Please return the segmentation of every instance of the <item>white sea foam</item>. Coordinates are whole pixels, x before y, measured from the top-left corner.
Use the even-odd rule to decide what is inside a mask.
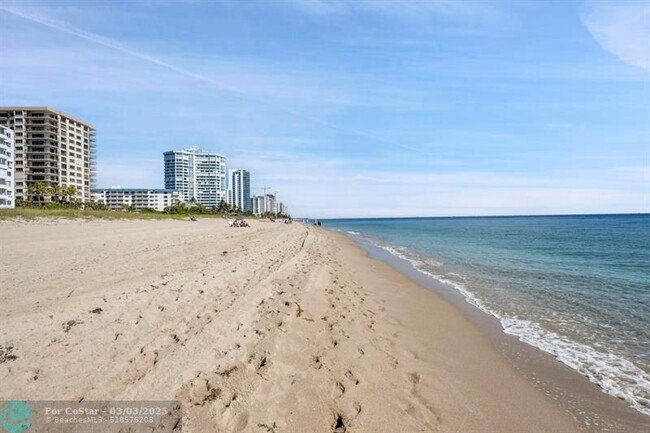
[[[362,234],[360,233],[355,231],[351,231],[339,229],[335,229],[333,230],[341,233],[345,233],[345,234],[358,236]]]
[[[426,268],[442,266],[442,263],[424,258],[415,258],[408,248],[387,246],[370,240],[372,244],[408,262],[419,272],[451,286],[462,294],[467,302],[499,320],[505,333],[515,336],[521,341],[550,354],[566,365],[582,374],[608,394],[624,400],[635,409],[650,416],[650,375],[626,359],[618,355],[597,350],[587,345],[573,341],[556,333],[547,330],[535,322],[501,314],[489,308],[473,293],[463,285],[431,272]]]
[[[598,351],[587,345],[575,342],[543,328],[535,322],[514,318],[500,318],[505,333],[516,336],[520,340],[550,354],[563,363],[584,375],[592,382],[598,385],[605,392],[628,402],[632,407],[646,415],[650,415],[650,375],[623,357],[610,353]]]

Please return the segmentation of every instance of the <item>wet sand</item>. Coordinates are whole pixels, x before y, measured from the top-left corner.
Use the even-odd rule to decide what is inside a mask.
[[[516,337],[505,333],[498,319],[472,305],[452,286],[441,282],[416,270],[411,262],[396,256],[356,236],[352,237],[368,252],[369,256],[383,261],[407,276],[417,284],[435,292],[460,310],[488,336],[499,354],[534,386],[539,389],[559,406],[563,410],[577,420],[580,430],[588,432],[602,432],[633,433],[650,431],[650,418],[629,406],[624,400],[613,397],[591,382],[584,376],[560,362],[551,355],[521,341]]]
[[[366,253],[345,237],[320,228],[253,221],[250,228],[229,228],[223,219],[203,219],[199,221],[81,221],[1,222],[0,342],[5,354],[0,363],[0,399],[92,400],[177,399],[183,404],[185,432],[580,432],[575,420],[543,391],[531,385],[521,372],[505,361],[487,334],[456,306]]]

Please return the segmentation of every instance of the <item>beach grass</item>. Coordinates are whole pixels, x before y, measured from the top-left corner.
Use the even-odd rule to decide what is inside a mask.
[[[12,209],[0,209],[0,220],[19,219],[33,220],[41,218],[85,219],[98,219],[115,220],[122,219],[135,220],[133,219],[144,220],[179,219],[185,219],[192,215],[202,218],[225,218],[221,215],[203,214],[198,215],[190,213],[172,214],[153,212],[127,212],[104,210],[87,210],[64,208],[16,208]]]

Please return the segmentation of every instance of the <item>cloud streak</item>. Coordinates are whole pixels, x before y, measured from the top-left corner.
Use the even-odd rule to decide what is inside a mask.
[[[75,27],[65,22],[54,20],[48,17],[40,16],[29,14],[19,10],[2,5],[0,5],[0,9],[13,15],[24,19],[83,39],[121,52],[186,76],[190,78],[204,82],[225,91],[243,93],[240,89],[235,88],[216,81],[206,76],[199,74],[144,53],[130,48],[119,42]]]
[[[643,69],[650,72],[650,2],[619,3],[606,5],[598,3],[594,4],[591,10],[583,16],[583,22],[594,38],[601,46],[605,50],[611,53],[626,63]]]
[[[254,98],[256,101],[272,108],[280,109],[287,113],[331,130],[366,138],[379,143],[395,148],[399,148],[410,151],[416,151],[414,147],[388,141],[370,132],[356,128],[347,127],[326,121],[320,118],[311,116],[286,106],[276,104],[260,98],[256,98],[247,91],[242,89],[194,72],[137,50],[131,48],[118,41],[95,34],[73,26],[68,23],[56,20],[49,17],[30,14],[17,9],[8,7],[0,4],[0,10],[21,18],[47,27],[58,31],[63,32],[102,46],[116,50],[144,61],[149,62],[180,74],[192,79],[197,80],[212,86],[217,90],[224,91]]]

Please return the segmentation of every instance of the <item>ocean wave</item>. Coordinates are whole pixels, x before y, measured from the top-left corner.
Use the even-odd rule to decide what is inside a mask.
[[[593,383],[597,384],[604,392],[624,400],[635,409],[650,416],[650,375],[623,357],[610,353],[598,351],[587,345],[575,342],[543,328],[535,322],[514,318],[500,318],[505,333],[515,336],[521,341],[526,343],[552,355],[561,362],[585,376]]]
[[[499,320],[504,332],[514,336],[523,342],[550,354],[564,364],[582,374],[608,394],[624,400],[632,407],[642,413],[650,416],[650,375],[625,358],[611,353],[599,351],[590,346],[573,341],[556,333],[547,330],[535,322],[505,315],[488,308],[478,297],[463,285],[428,270],[443,265],[439,261],[414,255],[409,248],[398,246],[387,246],[373,240],[367,240],[375,246],[385,250],[393,255],[409,262],[419,272],[452,287],[462,294],[467,302]]]
[[[341,229],[336,229],[335,227],[334,231],[347,234],[349,235],[353,235],[357,236],[361,235],[361,233],[354,231],[345,230]]]

